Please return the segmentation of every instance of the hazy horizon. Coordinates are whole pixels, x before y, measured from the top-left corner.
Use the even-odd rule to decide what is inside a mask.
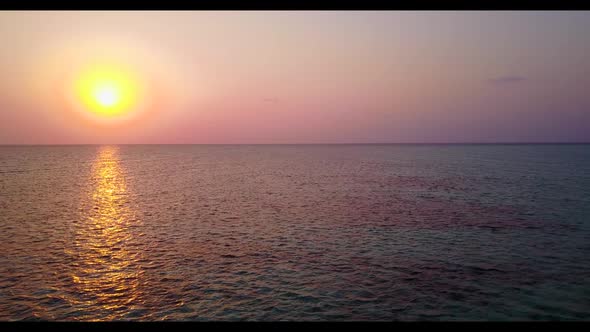
[[[590,142],[365,142],[338,142],[336,143],[72,143],[54,144],[50,143],[42,144],[0,144],[0,146],[96,146],[119,145],[585,145],[590,144]]]

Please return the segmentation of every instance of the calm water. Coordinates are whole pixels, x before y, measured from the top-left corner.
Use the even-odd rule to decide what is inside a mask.
[[[40,319],[45,320],[504,320],[590,320],[590,145],[461,145],[187,146],[112,146],[0,147],[0,320]]]

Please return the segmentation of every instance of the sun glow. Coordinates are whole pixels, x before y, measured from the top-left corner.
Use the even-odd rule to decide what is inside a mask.
[[[108,68],[92,68],[94,69],[82,74],[76,85],[76,94],[81,102],[84,109],[89,112],[102,117],[113,117],[122,116],[133,111],[137,107],[140,102],[140,84],[130,73],[120,69]]]

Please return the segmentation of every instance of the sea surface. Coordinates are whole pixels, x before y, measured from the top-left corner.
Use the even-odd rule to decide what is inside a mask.
[[[106,146],[0,146],[0,320],[98,321],[103,320],[320,320],[590,320],[590,145],[132,145]]]

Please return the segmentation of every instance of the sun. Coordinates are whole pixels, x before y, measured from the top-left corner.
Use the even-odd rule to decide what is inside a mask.
[[[129,72],[121,68],[101,67],[96,67],[81,74],[75,86],[77,98],[81,103],[84,110],[100,117],[120,117],[128,114],[132,112],[140,102],[140,84],[136,78]]]
[[[120,99],[120,95],[119,91],[117,87],[112,85],[107,85],[105,86],[97,87],[93,94],[96,101],[100,106],[107,108],[116,106]]]

